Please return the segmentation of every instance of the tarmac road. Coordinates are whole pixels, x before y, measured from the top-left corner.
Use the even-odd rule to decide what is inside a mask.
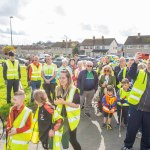
[[[121,134],[122,134],[121,138],[119,138],[118,133],[118,128],[115,128],[116,124],[115,118],[113,116],[112,121],[112,126],[114,127],[113,130],[102,129],[101,127],[103,122],[103,118],[102,116],[98,117],[93,114],[92,112],[91,119],[84,115],[83,111],[81,114],[81,120],[78,128],[77,137],[80,144],[81,144],[82,150],[120,150],[123,145],[123,142],[125,137],[126,129],[125,130],[122,126],[121,130]],[[134,146],[134,150],[140,150],[140,139],[136,139]],[[29,150],[36,150],[37,146],[37,145],[30,143]],[[4,142],[4,141],[1,140],[0,143],[0,149],[4,146],[2,146]],[[40,143],[39,143],[38,150],[43,150]],[[73,150],[74,149],[70,146],[69,150]]]

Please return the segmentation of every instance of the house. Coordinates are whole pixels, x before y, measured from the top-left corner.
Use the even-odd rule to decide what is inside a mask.
[[[54,43],[51,47],[51,52],[53,55],[53,56],[57,55],[61,56],[66,55],[67,56],[72,55],[72,52],[75,47],[78,46],[79,42],[77,41],[72,41],[70,40],[67,42],[63,40],[62,42],[58,42]]]
[[[117,40],[116,42],[115,38],[104,38],[104,36],[101,37],[103,38],[96,39],[94,35],[93,39],[85,39],[80,45],[80,54],[84,54],[88,56],[96,56],[98,55],[102,56],[108,54],[117,54]]]
[[[141,35],[139,32],[137,35],[133,36],[128,36],[128,37],[124,44],[124,51],[123,49],[125,56],[131,56],[131,57],[135,55],[136,52],[150,53],[150,35]]]

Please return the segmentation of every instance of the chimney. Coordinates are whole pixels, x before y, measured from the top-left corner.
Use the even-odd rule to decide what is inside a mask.
[[[138,37],[139,39],[141,35],[139,34],[141,33],[138,33]]]
[[[93,40],[95,40],[95,36],[93,36]]]
[[[104,40],[104,36],[102,36],[102,40]]]

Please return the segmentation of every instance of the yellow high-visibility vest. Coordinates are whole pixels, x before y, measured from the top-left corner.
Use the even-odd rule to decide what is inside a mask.
[[[28,144],[31,139],[32,132],[31,127],[30,129],[22,133],[16,134],[8,137],[7,150],[9,149],[12,150],[28,150]],[[32,110],[28,109],[30,108],[24,107],[24,109],[22,111],[18,116],[13,123],[13,128],[20,128],[24,127],[29,116],[30,115],[32,115]],[[5,143],[5,148],[3,149],[6,149],[6,145]],[[32,124],[32,121],[31,122]]]
[[[55,69],[57,66],[54,64],[53,63],[50,65],[49,66],[45,63],[43,67],[44,75],[47,76],[53,76],[54,75]]]
[[[147,74],[144,70],[140,70],[137,77],[136,81],[135,81],[129,96],[128,101],[130,104],[137,105],[139,103],[142,96],[146,88],[147,84]]]
[[[42,68],[42,64],[38,64],[40,65],[37,67],[32,63],[30,66],[32,67],[32,70],[31,81],[36,81],[41,80],[41,74]]]
[[[130,94],[130,91],[126,91],[122,88],[120,88],[119,95],[120,95],[120,99],[124,99],[123,98],[126,97],[125,100],[129,101],[128,100],[128,98]],[[119,102],[116,103],[120,106],[129,106],[129,104],[128,103],[124,103],[122,104]]]
[[[78,125],[80,120],[80,107],[76,108],[73,108],[69,106],[65,105],[66,110],[67,114],[68,122],[69,122],[69,126],[72,132]],[[69,94],[66,98],[66,101],[69,102],[73,102],[73,98],[76,90],[77,89],[73,84],[70,90]],[[59,114],[61,114],[62,108],[63,106],[59,104],[58,106],[57,104],[56,110],[57,110]]]
[[[6,59],[7,71],[7,78],[8,80],[15,79],[19,79],[18,67],[19,63],[18,60],[15,60],[14,62],[14,66],[12,63],[9,59],[7,61]]]

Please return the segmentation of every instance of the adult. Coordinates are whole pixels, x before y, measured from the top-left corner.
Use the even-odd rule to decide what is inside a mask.
[[[57,68],[56,64],[52,63],[52,56],[48,55],[48,57],[47,55],[45,59],[46,63],[43,65],[42,72],[42,76],[44,80],[43,87],[47,95],[50,102],[53,103],[55,96],[56,79],[57,72]]]
[[[64,118],[63,127],[64,128],[62,138],[62,144],[64,149],[68,149],[69,147],[69,140],[72,146],[73,146],[74,150],[81,150],[81,147],[77,140],[76,136],[77,128],[78,125],[80,120],[80,103],[79,90],[73,85],[71,76],[68,70],[67,69],[61,71],[59,81],[60,79],[60,84],[56,89],[56,96],[57,98],[55,102],[55,105],[57,105],[56,109],[60,115]]]
[[[118,76],[119,72],[124,68],[126,67],[126,59],[124,57],[120,57],[119,61],[119,65],[114,68],[114,75],[116,78],[116,85],[120,84],[118,83],[122,84],[120,82],[123,80],[119,81]],[[117,86],[116,88],[116,90],[118,90]]]
[[[149,150],[150,148],[150,128],[149,130],[150,124],[150,98],[149,100],[150,94],[150,57],[147,62],[147,66],[146,70],[138,70],[138,64],[142,54],[140,53],[136,53],[135,60],[135,61],[132,65],[129,72],[130,77],[134,80],[134,84],[130,94],[129,97],[128,102],[131,104],[129,109],[128,120],[127,130],[126,137],[124,141],[124,148],[123,146],[122,150],[128,150],[132,149],[135,139],[137,133],[140,127],[142,128],[142,136],[140,150]]]
[[[108,65],[106,66],[104,66],[103,69],[102,73],[103,73],[100,77],[99,81],[100,91],[100,105],[99,103],[100,108],[100,112],[102,112],[102,99],[106,91],[107,86],[110,85],[114,88],[116,87],[116,80],[115,76],[112,75],[112,68]]]
[[[57,75],[58,80],[59,79],[61,71],[61,70],[66,69],[68,70],[72,77],[72,70],[68,65],[68,61],[65,57],[63,60],[62,58],[62,65],[61,66],[58,70]]]
[[[39,89],[41,85],[41,81],[42,77],[41,78],[42,65],[43,64],[39,63],[39,57],[38,56],[34,56],[33,63],[30,64],[29,73],[28,71],[29,75],[28,73],[30,85],[32,89],[31,98],[31,102],[33,102],[34,101],[33,96],[33,94],[34,90]]]
[[[19,87],[19,81],[21,77],[20,66],[18,60],[15,59],[15,55],[14,52],[11,51],[7,54],[9,55],[9,59],[7,59],[3,66],[3,77],[7,86],[7,103],[11,103],[11,91],[13,87],[13,91],[14,93],[18,91]]]
[[[85,116],[86,114],[89,118],[90,116],[90,112],[92,105],[91,106],[92,100],[96,91],[98,87],[98,78],[97,74],[93,69],[93,62],[89,61],[87,61],[86,69],[81,71],[79,74],[77,81],[77,86],[80,90],[80,100],[81,107],[82,109],[84,103]]]

